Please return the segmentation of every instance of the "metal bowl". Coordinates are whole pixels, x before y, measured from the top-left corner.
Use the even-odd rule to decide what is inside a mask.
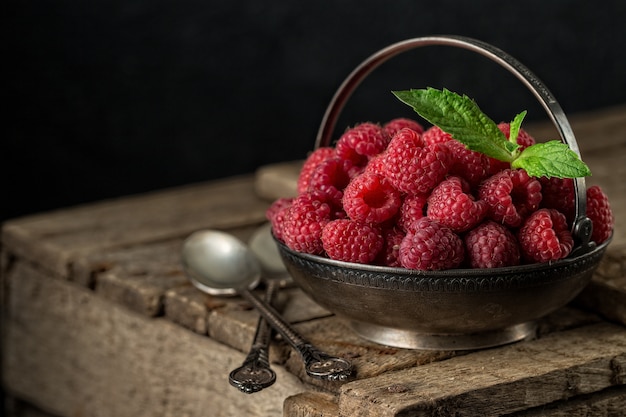
[[[587,285],[600,261],[609,242],[597,246],[590,240],[592,225],[586,214],[586,190],[584,177],[574,180],[576,207],[572,231],[576,246],[568,258],[554,262],[495,269],[460,269],[432,272],[354,264],[296,252],[277,242],[282,259],[295,282],[314,300],[332,312],[349,319],[353,330],[362,337],[386,345],[409,348],[456,350],[484,348],[521,340],[534,334],[536,320],[567,304]],[[462,48],[478,53],[501,65],[526,85],[540,102],[555,125],[562,140],[575,154],[580,154],[574,134],[562,109],[545,85],[521,63],[503,51],[481,41],[459,36],[432,36],[411,39],[393,44],[370,56],[351,73],[336,92],[324,115],[314,147],[329,146],[330,138],[341,110],[353,91],[368,74],[385,61],[405,51],[422,46],[441,45]]]
[[[454,350],[484,348],[514,342],[534,335],[535,327],[534,321],[554,311],[568,303],[588,284],[606,249],[608,241],[579,256],[548,263],[489,269],[459,269],[439,271],[423,271],[348,263],[293,251],[277,240],[278,248],[287,269],[299,287],[320,305],[332,312],[349,319],[352,329],[363,338],[386,345],[407,348]]]

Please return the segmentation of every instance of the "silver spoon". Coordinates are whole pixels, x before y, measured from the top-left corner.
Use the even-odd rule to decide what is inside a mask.
[[[303,358],[306,372],[309,376],[332,381],[345,380],[352,374],[352,364],[345,359],[331,356],[319,350],[295,331],[289,324],[284,321],[277,311],[250,291],[258,284],[261,276],[261,266],[252,251],[243,242],[231,235],[220,231],[207,230],[194,233],[184,241],[182,252],[183,266],[190,280],[198,289],[212,295],[238,294],[251,303],[268,322]]]

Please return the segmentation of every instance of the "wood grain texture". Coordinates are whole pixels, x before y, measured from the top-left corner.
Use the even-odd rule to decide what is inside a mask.
[[[335,396],[326,393],[318,392],[304,392],[287,398],[284,403],[283,417],[338,417],[338,409],[337,400]]]
[[[198,229],[209,228],[225,229],[264,222],[267,202],[260,199],[254,193],[254,177],[245,176],[204,183],[101,202],[10,220],[2,226],[2,242],[15,255],[35,263],[61,277],[72,278],[72,264],[78,259],[100,251],[183,237]]]
[[[245,415],[281,416],[284,398],[305,391],[305,386],[295,377],[279,366],[274,367],[278,375],[276,384],[252,398],[230,386],[227,381],[227,373],[242,362],[244,354],[162,319],[151,319],[114,304],[77,285],[54,279],[25,263],[18,263],[6,279],[10,289],[9,306],[10,314],[6,322],[3,361],[3,381],[9,393],[31,402],[46,411],[63,416],[87,415],[97,417],[152,416],[222,416]]]
[[[626,331],[624,327],[602,323],[555,334],[534,341],[516,344],[494,350],[487,350],[437,363],[384,374],[378,377],[358,381],[343,385],[339,400],[340,416],[418,416],[441,415],[470,416],[501,415],[527,409],[556,401],[621,385],[626,384]]]

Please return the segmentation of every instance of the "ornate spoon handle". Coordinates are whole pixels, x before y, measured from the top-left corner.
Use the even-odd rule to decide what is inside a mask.
[[[353,368],[350,362],[342,358],[334,357],[323,352],[316,348],[299,334],[287,323],[282,318],[273,307],[264,302],[247,289],[239,290],[239,294],[252,304],[269,323],[303,358],[305,365],[305,370],[308,375],[315,378],[336,381],[341,381],[345,380],[352,374]]]
[[[269,346],[271,339],[272,329],[266,320],[261,316],[258,321],[256,332],[249,352],[241,366],[233,370],[229,375],[229,381],[231,385],[248,394],[254,393],[272,385],[276,379],[276,373],[271,369],[269,361]],[[271,305],[274,296],[280,284],[278,280],[269,280],[265,296],[265,301]]]

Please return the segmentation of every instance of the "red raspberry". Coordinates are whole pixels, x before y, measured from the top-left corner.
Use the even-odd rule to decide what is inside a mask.
[[[430,218],[451,229],[455,232],[463,232],[471,229],[481,222],[485,217],[488,211],[489,207],[485,201],[481,200],[476,201],[474,197],[469,193],[469,184],[464,180],[456,176],[451,176],[436,186],[428,198],[427,215]]]
[[[494,158],[488,157],[487,158],[487,176],[491,176],[496,174],[507,169],[511,169],[511,166],[509,162],[501,161]]]
[[[348,219],[341,219],[331,221],[324,226],[321,236],[323,247],[329,258],[349,262],[368,264],[374,260],[383,246],[383,237],[379,228],[372,225],[358,222]]]
[[[400,192],[393,187],[388,179],[377,174],[373,173],[363,173],[352,180],[348,185],[344,191],[343,201],[343,207],[345,211],[352,220],[368,223],[381,223],[395,216],[400,206],[401,202]]]
[[[527,262],[547,262],[564,258],[571,252],[574,242],[565,217],[562,213],[554,209],[540,209],[530,215],[521,228],[519,232],[519,241],[522,254]]]
[[[312,174],[319,164],[335,156],[335,150],[331,147],[321,147],[310,153],[304,162],[299,175],[297,183],[297,190],[298,194],[304,193],[308,190],[310,178]]]
[[[421,194],[415,194],[411,195],[407,195],[404,199],[400,207],[399,216],[397,220],[397,224],[402,230],[406,231],[410,230],[411,224],[426,215],[425,210],[427,202],[428,196]]]
[[[407,233],[401,244],[399,257],[401,265],[405,268],[423,270],[438,270],[455,268],[459,266],[464,258],[464,249],[462,239],[450,229],[429,218],[425,217],[414,222],[412,227],[414,230]]]
[[[284,241],[287,246],[295,251],[314,254],[321,254],[323,250],[321,239],[322,228],[330,221],[331,209],[327,203],[321,201],[311,194],[307,193],[299,196],[294,200],[289,208],[285,210],[282,231]]]
[[[452,162],[449,171],[449,175],[457,175],[467,180],[472,188],[477,186],[488,176],[489,162],[487,158],[484,154],[471,150],[457,140],[451,140],[445,143],[450,151]]]
[[[516,239],[509,229],[502,225],[488,220],[467,233],[464,239],[468,262],[472,268],[494,268],[512,266],[520,265],[520,252],[519,245]]]
[[[402,230],[396,227],[389,227],[382,230],[383,240],[383,247],[375,259],[374,263],[378,265],[393,267],[401,267],[399,259],[399,254],[400,246],[405,234]]]
[[[520,147],[519,150],[521,151],[532,145],[536,143],[535,139],[527,132],[523,128],[518,131],[517,143]],[[498,127],[507,138],[508,140],[510,137],[510,123],[501,122],[503,123],[498,124]]]
[[[412,119],[406,118],[396,118],[388,122],[383,126],[383,130],[388,137],[391,138],[400,130],[403,128],[409,128],[415,131],[420,134],[422,134],[424,130],[421,124],[416,121]]]
[[[480,199],[486,201],[490,208],[488,216],[493,220],[511,227],[518,227],[529,214],[537,210],[542,198],[541,191],[541,186],[538,180],[528,176],[525,170],[521,169],[513,170],[507,169],[486,179],[479,188],[479,195]]]
[[[294,199],[292,198],[280,198],[275,200],[266,211],[266,217],[270,222],[272,226],[272,232],[276,238],[282,241],[283,239],[284,216],[287,209],[291,206]]]
[[[437,126],[432,126],[425,131],[422,136],[424,142],[428,145],[432,145],[436,143],[444,143],[448,141],[453,139],[451,135],[447,133],[442,130]]]
[[[372,157],[382,152],[386,147],[389,142],[389,138],[383,131],[381,126],[373,123],[365,122],[347,130],[338,140],[335,146],[337,156],[343,159],[350,160],[356,166],[365,166],[368,160]]]
[[[384,173],[396,188],[403,192],[411,194],[423,194],[429,192],[446,176],[451,158],[445,145],[437,143],[430,147],[422,147],[423,142],[417,132],[405,128],[398,132],[391,141],[383,157],[383,165]]]
[[[570,225],[574,219],[575,211],[575,197],[573,179],[569,178],[561,178],[553,177],[549,178],[545,177],[538,178],[542,187],[542,195],[541,208],[547,208],[556,209],[565,215]]]
[[[379,175],[384,176],[384,163],[383,159],[384,153],[375,156],[372,158],[370,160],[363,171],[363,173],[374,173]]]
[[[587,197],[587,217],[592,221],[593,229],[591,239],[592,240],[599,244],[607,240],[611,235],[614,225],[614,217],[609,202],[608,197],[597,184],[588,188],[586,193]]]
[[[320,198],[336,207],[340,207],[344,189],[350,181],[355,169],[351,161],[338,158],[330,158],[320,163],[312,173],[309,179],[309,187],[307,191],[310,193],[313,192]]]

